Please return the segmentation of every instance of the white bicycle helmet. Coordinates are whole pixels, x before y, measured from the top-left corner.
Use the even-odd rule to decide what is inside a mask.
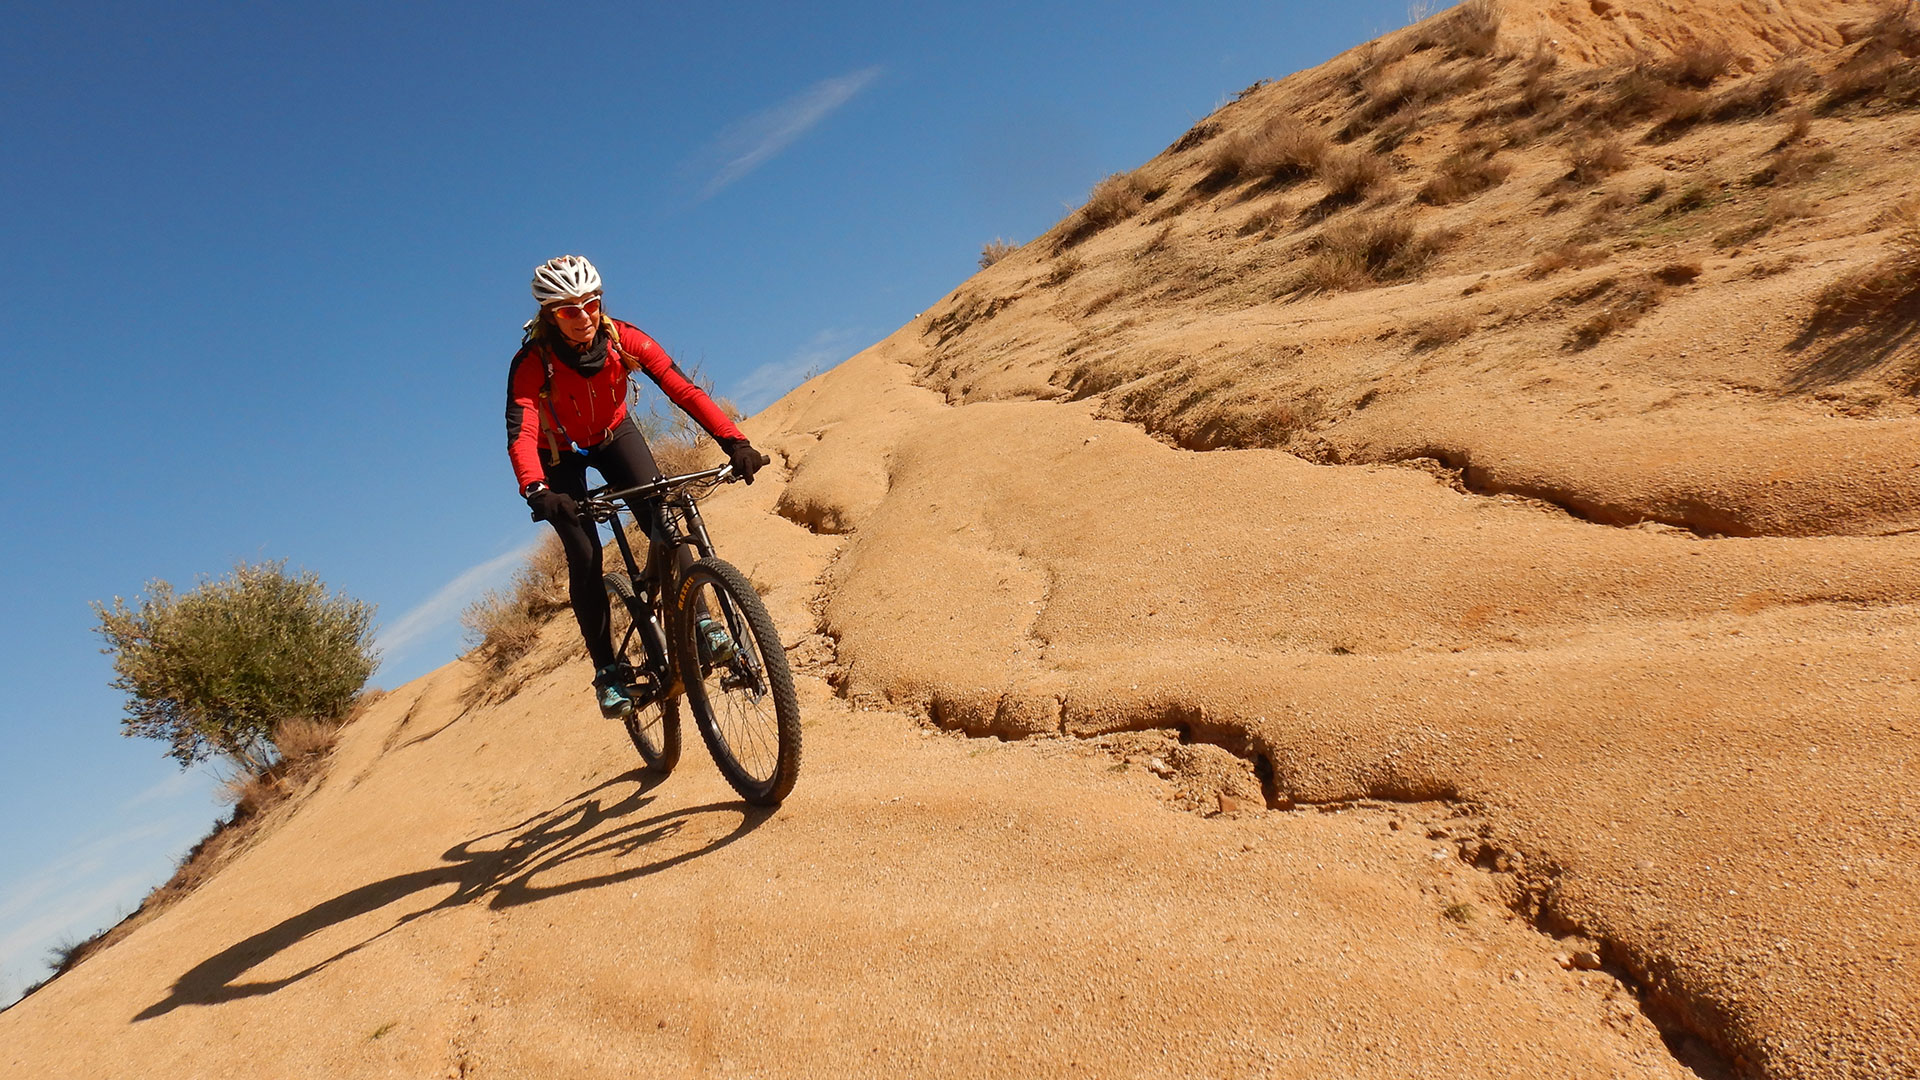
[[[532,293],[537,302],[543,306],[560,301],[582,298],[602,292],[602,280],[596,269],[584,256],[565,255],[552,259],[536,268],[532,280]]]

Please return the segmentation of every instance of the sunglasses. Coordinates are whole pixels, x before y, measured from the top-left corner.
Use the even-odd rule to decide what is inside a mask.
[[[566,318],[598,317],[602,310],[602,299],[597,296],[580,301],[553,306],[549,309],[554,316]]]

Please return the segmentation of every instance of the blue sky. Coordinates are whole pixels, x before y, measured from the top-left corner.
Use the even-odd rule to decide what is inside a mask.
[[[125,739],[88,603],[137,594],[153,578],[185,586],[243,560],[283,559],[380,608],[385,664],[374,683],[393,687],[450,659],[459,647],[458,613],[477,591],[505,577],[537,534],[514,495],[501,421],[506,363],[530,312],[530,268],[556,253],[587,253],[606,277],[609,311],[640,325],[750,411],[886,334],[968,277],[984,240],[1030,238],[1053,223],[1103,175],[1146,161],[1241,86],[1308,66],[1408,20],[1405,2],[1025,3],[964,4],[33,4],[10,10],[0,53],[0,319],[5,321],[13,500],[1,547],[0,878],[0,1003],[42,975],[45,950],[62,937],[83,937],[128,911],[220,813],[209,771],[181,772],[154,743]]]

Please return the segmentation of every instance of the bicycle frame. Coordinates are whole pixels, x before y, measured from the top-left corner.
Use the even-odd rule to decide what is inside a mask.
[[[696,487],[709,491],[732,476],[732,465],[724,465],[716,468],[663,479],[615,491],[609,485],[590,490],[583,507],[593,522],[609,524],[634,587],[670,586],[677,568],[661,564],[663,559],[672,563],[674,552],[684,545],[692,545],[697,559],[714,556],[713,544],[698,510],[697,496],[691,496],[687,489]],[[648,526],[649,548],[644,569],[636,559],[625,530],[620,524],[620,504],[625,502],[627,511],[641,522],[636,502],[650,503],[651,520],[642,523]],[[674,590],[666,588],[663,595],[671,596]]]

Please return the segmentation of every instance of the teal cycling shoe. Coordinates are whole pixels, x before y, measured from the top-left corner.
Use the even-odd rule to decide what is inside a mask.
[[[736,645],[726,629],[709,617],[703,616],[696,620],[695,626],[702,664],[710,666],[724,665],[733,659],[737,652]]]
[[[634,705],[625,686],[623,665],[615,664],[596,672],[595,682],[601,713],[608,718],[623,718],[633,711]]]

